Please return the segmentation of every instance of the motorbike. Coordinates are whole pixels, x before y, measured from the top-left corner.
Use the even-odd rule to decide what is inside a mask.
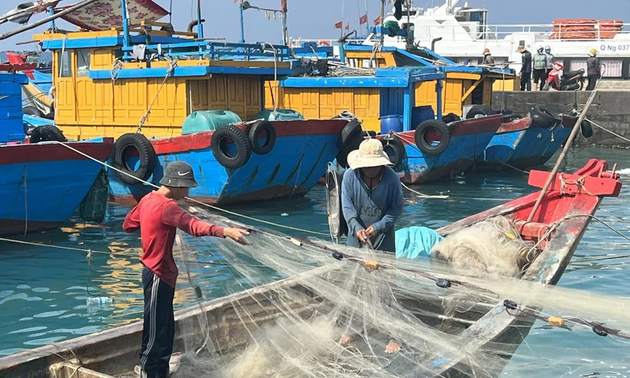
[[[548,75],[547,81],[545,86],[545,90],[548,90],[552,88],[559,91],[582,90],[585,80],[585,70],[581,69],[573,71],[569,71],[565,72],[562,64],[554,62],[551,70]]]

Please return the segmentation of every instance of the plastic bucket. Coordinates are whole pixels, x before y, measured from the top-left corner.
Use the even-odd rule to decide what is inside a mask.
[[[424,106],[420,106],[412,108],[412,114],[411,127],[415,130],[419,124],[423,122],[423,121],[435,119],[434,109],[429,105]]]
[[[381,134],[386,134],[391,131],[396,132],[403,132],[403,124],[401,121],[400,115],[396,114],[392,115],[388,115],[381,117]]]

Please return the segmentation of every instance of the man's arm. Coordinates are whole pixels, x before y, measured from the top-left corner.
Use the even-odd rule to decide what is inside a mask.
[[[224,232],[224,228],[199,220],[181,209],[176,203],[172,202],[165,206],[162,212],[162,221],[166,224],[177,228],[195,237],[208,236],[225,237]]]
[[[349,169],[343,175],[341,196],[342,208],[343,214],[348,226],[349,235],[356,236],[356,233],[364,228],[358,220],[358,214],[352,197],[353,189],[354,172]]]
[[[138,230],[140,227],[138,206],[137,206],[132,209],[130,213],[128,213],[125,219],[122,227],[125,232],[130,233]]]

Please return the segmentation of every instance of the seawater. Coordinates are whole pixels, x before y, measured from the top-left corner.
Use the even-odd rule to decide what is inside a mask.
[[[86,224],[74,217],[60,229],[16,238],[44,244],[94,250],[92,258],[88,259],[85,252],[0,242],[0,356],[6,355],[137,321],[142,318],[141,254],[139,234],[125,234],[120,226],[130,208],[110,203],[106,221],[101,225]],[[570,331],[549,328],[542,323],[536,323],[512,360],[539,361],[528,371],[523,371],[522,364],[509,363],[503,374],[509,377],[513,372],[510,366],[519,366],[518,376],[630,376],[630,345],[610,336],[602,338],[585,329]],[[405,190],[405,213],[395,226],[423,225],[436,228],[537,190],[527,185],[527,176],[521,172],[507,170],[502,172],[469,174],[465,178],[413,187],[424,194],[449,194],[449,199],[423,199]],[[630,243],[601,224],[593,220],[559,285],[622,297],[630,297],[630,257],[597,261],[592,259],[626,255],[630,254]],[[325,206],[325,187],[317,186],[306,197],[231,207],[233,211],[266,220],[328,234]],[[619,198],[605,198],[596,215],[621,232],[630,235],[630,155],[627,151],[588,148],[568,153],[564,169],[570,172],[582,166],[591,156],[607,160],[610,164],[617,163],[625,185]],[[236,278],[229,266],[219,265],[221,257],[211,251],[197,250],[193,255],[196,262],[190,265],[196,281],[202,288],[205,299],[221,297]],[[194,304],[194,294],[181,268],[175,299],[177,309]],[[89,295],[113,298],[113,303],[107,307],[85,305]],[[592,372],[592,361],[617,361],[614,365],[602,363],[598,372]],[[277,229],[294,236],[300,233]],[[588,361],[588,372],[581,368]],[[551,169],[554,158],[545,169]]]

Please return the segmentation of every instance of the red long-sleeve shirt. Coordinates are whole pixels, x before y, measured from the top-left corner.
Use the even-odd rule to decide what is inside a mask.
[[[211,236],[224,237],[223,228],[197,219],[181,209],[174,200],[168,198],[157,192],[151,192],[142,199],[136,207],[127,215],[123,224],[124,231],[130,233],[140,229],[143,253],[141,261],[146,267],[150,269],[161,279],[171,286],[175,288],[178,270],[173,257],[173,247],[177,227],[195,237],[204,236]]]

